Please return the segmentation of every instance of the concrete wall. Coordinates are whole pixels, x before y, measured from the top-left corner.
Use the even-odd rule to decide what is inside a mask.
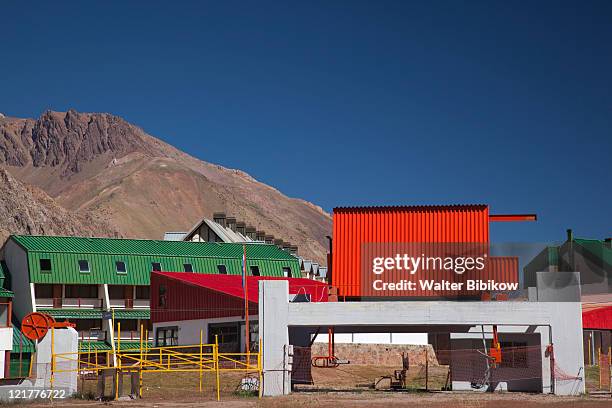
[[[260,335],[263,336],[264,395],[276,395],[288,393],[286,366],[289,327],[311,329],[330,326],[340,327],[347,331],[397,332],[404,328],[413,326],[430,328],[439,333],[440,327],[451,326],[471,327],[492,324],[533,328],[544,327],[551,337],[542,339],[541,353],[544,357],[546,344],[554,343],[557,366],[570,375],[585,376],[582,350],[581,305],[576,302],[472,302],[434,301],[288,303],[288,282],[278,281],[261,281],[259,292]],[[558,382],[555,388],[556,394],[584,393],[584,380]],[[542,368],[542,379],[550,381],[550,365],[543,361]]]
[[[155,342],[158,327],[159,328],[168,327],[178,327],[178,345],[188,345],[199,344],[200,340],[200,331],[202,331],[203,343],[208,345],[208,325],[218,323],[230,323],[239,322],[244,323],[245,319],[240,316],[209,319],[199,319],[159,322],[153,324],[153,330],[152,335]],[[241,352],[245,352],[245,328],[241,325],[241,340],[240,342]],[[255,322],[259,319],[257,315],[251,315],[249,318],[250,322]]]

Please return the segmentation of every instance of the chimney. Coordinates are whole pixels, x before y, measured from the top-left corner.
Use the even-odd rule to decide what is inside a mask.
[[[252,240],[256,240],[256,228],[251,226],[247,226],[245,230],[246,232],[246,236],[252,239]]]
[[[236,222],[236,232],[241,233],[239,234],[245,235],[246,233],[246,224],[243,222]]]
[[[287,242],[284,242],[282,246],[282,249],[285,250],[285,251],[290,253],[291,243]]]
[[[217,213],[213,213],[213,221],[223,226],[224,228],[226,225],[226,217],[225,213],[219,212]]]
[[[289,252],[294,255],[298,255],[298,246],[294,245],[291,245]]]
[[[265,241],[265,231],[256,231],[256,240],[259,241]]]
[[[236,218],[234,217],[227,217],[226,220],[226,227],[231,229],[232,231],[236,231]]]
[[[273,244],[274,242],[274,236],[272,235],[266,235],[265,238],[265,243],[268,244]]]
[[[274,239],[274,245],[275,245],[280,248],[282,249],[283,245],[283,240],[281,239]]]

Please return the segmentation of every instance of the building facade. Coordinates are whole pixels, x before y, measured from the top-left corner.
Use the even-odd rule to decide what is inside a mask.
[[[301,278],[257,277],[252,275],[247,278],[246,293],[241,276],[217,276],[207,279],[204,275],[182,273],[154,272],[151,276],[151,290],[152,296],[151,312],[155,346],[191,345],[200,343],[200,333],[204,344],[213,344],[217,335],[221,352],[244,352],[246,340],[245,296],[248,296],[249,333],[251,351],[258,350],[258,302],[259,292],[258,283],[262,280],[286,280],[289,284],[289,294],[295,301],[323,302],[327,301],[327,286],[323,283]]]
[[[141,328],[151,331],[150,312],[150,275],[152,271],[175,271],[199,274],[217,274],[240,275],[242,270],[242,259],[245,246],[248,273],[254,276],[294,276],[299,274],[299,264],[296,258],[272,245],[254,243],[243,244],[71,237],[27,236],[12,235],[3,247],[3,254],[17,302],[13,306],[15,316],[20,320],[27,314],[34,311],[47,313],[59,320],[67,319],[75,323],[83,348],[112,348],[120,334],[122,347],[138,347]]]
[[[547,246],[524,267],[524,288],[537,286],[537,272],[578,272],[580,277],[580,289],[583,313],[583,341],[584,359],[587,365],[597,365],[600,358],[609,358],[612,345],[612,293],[612,239],[608,238],[603,240],[576,238],[572,231],[568,229],[566,241],[558,245]]]

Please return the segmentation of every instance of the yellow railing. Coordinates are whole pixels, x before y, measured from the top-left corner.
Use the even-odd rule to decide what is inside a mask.
[[[217,401],[220,399],[220,372],[233,371],[257,372],[259,380],[259,397],[261,397],[262,371],[262,362],[260,352],[236,353],[220,353],[217,335],[214,344],[202,344],[202,333],[200,333],[200,343],[192,345],[153,347],[148,347],[146,342],[141,341],[141,348],[135,349],[121,350],[119,344],[117,350],[92,350],[69,353],[61,353],[55,354],[52,346],[51,377],[51,385],[55,375],[59,373],[76,372],[81,375],[90,374],[97,374],[103,370],[116,370],[116,383],[115,397],[119,397],[118,382],[118,376],[124,373],[139,372],[139,395],[142,396],[142,375],[146,373],[199,372],[199,391],[202,391],[203,372],[215,372]],[[54,330],[52,328],[52,344]],[[65,369],[66,364],[71,367]]]

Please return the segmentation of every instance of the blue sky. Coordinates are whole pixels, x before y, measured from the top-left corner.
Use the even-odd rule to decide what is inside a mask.
[[[109,112],[120,115],[158,137],[199,158],[242,170],[292,196],[307,199],[330,211],[334,206],[405,204],[488,203],[494,213],[534,212],[539,215],[538,223],[502,224],[492,226],[493,239],[511,241],[563,240],[566,228],[573,228],[577,236],[597,238],[612,236],[612,1],[465,2],[353,1],[264,2],[260,1],[186,2],[39,2],[35,5],[13,1],[3,4],[0,57],[0,112],[17,117],[35,117],[47,109]]]

